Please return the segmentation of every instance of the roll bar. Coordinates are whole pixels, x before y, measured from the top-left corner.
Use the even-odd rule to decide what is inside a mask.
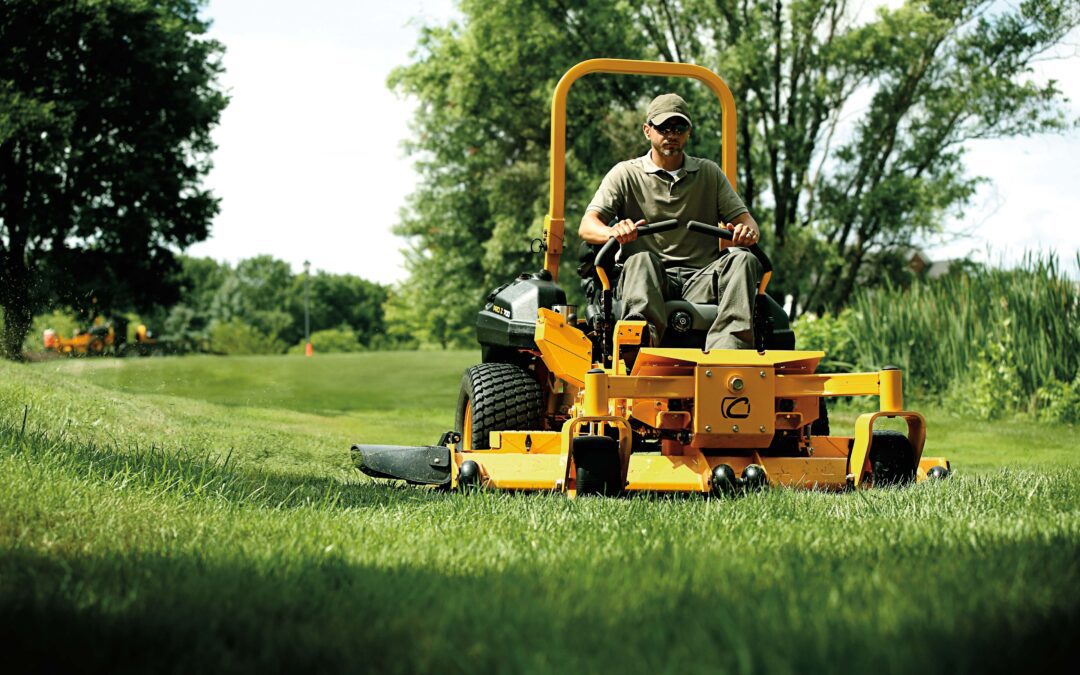
[[[594,73],[625,74],[667,77],[685,77],[700,80],[720,99],[722,115],[721,128],[721,168],[732,186],[736,186],[736,113],[734,99],[725,82],[709,69],[694,64],[616,59],[591,59],[579,63],[568,70],[558,82],[552,95],[549,173],[550,178],[549,207],[544,222],[543,242],[545,253],[544,267],[557,281],[559,264],[564,239],[566,112],[567,95],[572,84],[582,76]]]

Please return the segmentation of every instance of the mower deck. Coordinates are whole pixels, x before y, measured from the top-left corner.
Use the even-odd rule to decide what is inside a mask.
[[[848,466],[850,437],[815,437],[811,457],[771,457],[752,452],[740,455],[706,454],[693,450],[684,455],[636,454],[630,455],[625,491],[711,493],[713,472],[718,466],[726,464],[737,474],[742,474],[752,463],[763,467],[770,485],[804,489],[831,490],[844,490],[850,487]],[[535,449],[541,433],[558,438],[558,432],[502,433],[501,441],[532,439],[534,450],[528,454],[516,449],[493,448],[487,451],[452,453],[457,475],[465,462],[473,462],[480,468],[483,485],[496,489],[573,492],[574,485],[567,472],[569,457],[560,453],[542,452]],[[925,480],[932,467],[949,467],[944,458],[928,457],[920,460],[916,480]]]
[[[823,352],[778,350],[762,353],[742,350],[642,349],[629,376],[612,374],[626,371],[623,361],[609,369],[587,368],[592,359],[559,346],[565,368],[552,373],[559,381],[580,383],[572,413],[559,430],[512,430],[491,432],[488,449],[474,450],[456,434],[446,434],[443,446],[392,449],[385,446],[353,446],[358,465],[369,474],[448,486],[478,485],[496,489],[564,492],[574,497],[578,491],[574,439],[607,437],[620,467],[617,492],[633,491],[700,493],[731,492],[740,487],[773,485],[807,489],[840,490],[875,482],[871,458],[875,436],[873,426],[881,418],[905,420],[915,480],[924,480],[938,467],[947,472],[949,465],[945,458],[922,458],[926,426],[921,414],[903,409],[899,370],[892,369],[856,374],[814,374]],[[806,431],[818,415],[820,396],[878,395],[881,410],[859,416],[854,437],[811,435]],[[551,349],[551,331],[556,331],[555,345],[581,344],[558,317],[547,316],[546,335],[537,334],[541,349]],[[656,438],[653,451],[633,452],[635,428],[639,437],[644,429]],[[392,468],[380,470],[371,463],[372,448],[381,453],[397,452]],[[731,486],[717,480],[729,475]],[[409,458],[415,458],[416,466],[409,470]]]

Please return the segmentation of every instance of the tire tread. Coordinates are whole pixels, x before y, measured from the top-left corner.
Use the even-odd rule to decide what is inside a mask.
[[[463,375],[457,413],[456,430],[463,433],[466,404],[472,402],[472,438],[467,440],[472,449],[488,449],[490,431],[541,429],[544,407],[543,395],[540,386],[530,374],[517,365],[504,363],[484,363],[469,368]]]

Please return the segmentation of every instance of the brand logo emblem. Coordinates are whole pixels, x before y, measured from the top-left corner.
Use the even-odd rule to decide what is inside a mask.
[[[725,397],[722,401],[722,407],[721,405],[722,414],[725,418],[736,419],[743,419],[749,417],[750,413],[750,402],[748,397]]]

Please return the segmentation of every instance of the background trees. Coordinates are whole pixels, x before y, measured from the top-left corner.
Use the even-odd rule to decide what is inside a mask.
[[[63,3],[40,0],[5,1],[0,12],[0,303],[6,316],[0,346],[7,357],[16,358],[34,313],[49,301],[83,310],[85,314],[139,308],[177,298],[171,280],[177,267],[173,251],[205,238],[211,218],[217,211],[217,200],[199,185],[210,165],[211,132],[228,100],[217,87],[222,47],[204,36],[208,24],[198,17],[199,0],[79,0]]]
[[[962,152],[967,139],[1058,130],[1067,124],[1054,84],[1029,82],[1031,64],[1078,23],[1077,3],[1028,0],[1017,5],[978,0],[915,0],[857,23],[847,0],[653,0],[638,4],[596,0],[573,3],[556,0],[463,0],[461,22],[425,30],[411,63],[395,71],[390,84],[420,101],[411,148],[423,177],[397,230],[409,240],[409,281],[393,291],[349,276],[313,276],[312,328],[351,327],[361,344],[375,344],[384,326],[394,340],[471,345],[474,314],[485,293],[518,272],[540,266],[528,243],[539,234],[547,190],[548,105],[555,80],[574,62],[597,56],[693,61],[712,67],[728,80],[738,100],[739,189],[766,229],[766,242],[782,270],[769,291],[796,299],[793,307],[821,311],[848,305],[853,289],[903,277],[901,251],[965,207],[979,178],[966,173]],[[178,305],[154,323],[175,334],[201,333],[237,318],[280,344],[296,344],[303,330],[297,279],[283,262],[257,257],[233,266],[191,259],[179,266],[173,252],[204,236],[217,201],[199,186],[212,148],[208,133],[226,102],[216,85],[222,47],[206,38],[197,0],[53,3],[25,0],[4,3],[0,24],[0,304],[4,311],[4,351],[14,356],[34,313],[70,306],[88,316]],[[570,102],[567,211],[571,221],[563,279],[574,295],[574,224],[604,172],[616,161],[644,152],[638,129],[645,102],[659,91],[679,89],[695,108],[694,154],[717,156],[720,124],[712,94],[684,82],[593,76],[575,85]]]
[[[426,332],[445,342],[469,342],[474,312],[486,291],[518,271],[538,269],[540,261],[528,251],[546,207],[549,95],[557,78],[576,61],[599,56],[689,61],[712,67],[731,85],[739,109],[739,190],[766,231],[766,243],[783,271],[769,291],[794,297],[796,305],[818,311],[845,306],[855,288],[897,275],[902,250],[938,228],[946,215],[962,213],[979,178],[966,173],[963,158],[965,140],[1059,130],[1068,124],[1055,85],[1030,81],[1031,64],[1079,22],[1077,3],[1027,1],[1014,6],[983,0],[912,0],[857,24],[855,5],[844,0],[658,0],[636,4],[542,0],[463,0],[461,22],[424,31],[412,63],[395,71],[390,85],[420,99],[412,146],[423,179],[397,231],[410,240],[409,279],[389,309],[416,333]],[[680,82],[599,76],[576,83],[569,100],[567,214],[571,231],[604,172],[615,162],[645,151],[638,131],[645,102],[656,93],[678,88],[696,111],[691,153],[716,158],[720,142],[717,106],[705,89]],[[573,292],[574,240],[566,247],[564,285]]]
[[[292,273],[289,263],[264,255],[241,260],[234,266],[207,258],[180,256],[180,271],[174,281],[181,295],[181,301],[150,319],[167,337],[196,343],[208,342],[212,350],[230,353],[282,353],[288,346],[302,344],[304,337],[305,276]],[[310,276],[309,312],[312,333],[328,330],[338,331],[323,346],[344,351],[343,338],[347,335],[352,342],[350,351],[388,346],[394,341],[386,337],[387,329],[383,308],[389,292],[387,287],[350,275],[340,275],[317,271]],[[397,341],[412,343],[411,338]]]

